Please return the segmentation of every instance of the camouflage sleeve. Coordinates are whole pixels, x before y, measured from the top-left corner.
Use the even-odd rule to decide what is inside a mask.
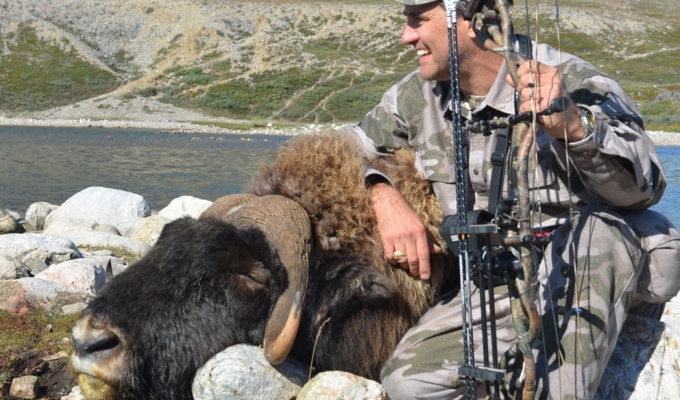
[[[356,125],[346,125],[341,128],[341,132],[353,136],[360,144],[367,157],[372,158],[381,155],[392,154],[395,149],[409,146],[409,126],[398,106],[399,97],[403,95],[404,87],[418,71],[414,71],[398,83],[392,86],[383,96],[379,104],[375,107]]]
[[[568,144],[569,154],[587,189],[605,204],[611,207],[635,210],[645,209],[658,202],[666,186],[666,182],[659,158],[651,141],[644,131],[638,110],[632,102],[612,79],[604,75],[596,75],[582,81],[574,88],[567,88],[576,104],[589,109],[596,116],[596,125],[593,134],[580,141]]]

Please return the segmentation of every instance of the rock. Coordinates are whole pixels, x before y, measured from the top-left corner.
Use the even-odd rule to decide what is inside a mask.
[[[338,371],[328,371],[319,374],[306,384],[297,396],[296,400],[335,400],[354,399],[377,400],[388,400],[387,394],[379,383],[346,372]]]
[[[16,280],[0,281],[0,310],[18,314],[23,314],[30,310],[49,310],[60,309],[64,305],[87,301],[91,298],[80,293],[69,292],[66,286],[60,283],[34,278],[23,278]]]
[[[44,228],[45,220],[50,213],[60,207],[44,202],[37,202],[32,204],[31,204],[26,212],[26,218],[25,216],[26,224],[26,231],[30,232],[33,231],[42,231]]]
[[[33,268],[40,264],[48,266],[54,263],[58,263],[82,257],[75,244],[70,240],[64,237],[50,236],[30,233],[32,234],[12,234],[0,236],[0,254],[4,254],[17,260],[30,267],[33,274],[35,274]]]
[[[37,376],[28,375],[13,379],[11,384],[10,391],[10,396],[19,398],[24,399],[35,399],[38,394],[39,384]]]
[[[80,302],[82,303],[76,303],[63,306],[61,310],[63,315],[69,315],[78,314],[82,312],[87,306],[87,305],[88,304]]]
[[[239,344],[228,348],[214,356],[202,367],[197,372],[192,387],[193,396],[195,400],[232,399],[289,399],[294,398],[307,378],[307,373],[304,365],[294,360],[289,360],[276,367],[271,366],[265,359],[261,348],[249,345]]]
[[[11,233],[16,233],[19,225],[16,219],[11,215],[7,211],[0,209],[0,235]]]
[[[163,228],[169,221],[166,219],[158,215],[152,215],[140,221],[132,232],[128,236],[129,238],[138,240],[152,247],[156,242]]]
[[[173,221],[185,217],[198,218],[203,211],[213,204],[211,201],[199,199],[191,196],[182,196],[172,200],[171,203],[159,212],[158,216],[164,218],[168,221]]]
[[[93,220],[100,224],[113,225],[124,235],[130,232],[141,218],[148,217],[151,213],[150,207],[143,197],[136,194],[120,190],[98,187],[89,187],[67,199],[59,208],[51,213],[46,220],[47,227],[56,219],[64,217],[74,220]]]
[[[37,278],[62,284],[70,291],[83,293],[93,297],[97,292],[106,282],[106,277],[104,267],[95,259],[82,258],[82,259],[71,260],[58,264],[54,265],[34,276]]]
[[[600,385],[594,399],[614,399],[647,400],[651,398],[658,399],[677,399],[680,386],[680,371],[677,366],[680,359],[679,335],[676,329],[662,322],[629,314],[626,320],[608,364],[603,373]]]
[[[79,248],[83,248],[87,251],[104,250],[108,250],[112,252],[118,257],[129,263],[131,263],[139,259],[148,252],[149,246],[137,240],[102,232],[94,232],[75,232],[62,235],[74,243]]]
[[[85,400],[85,397],[83,396],[82,391],[79,386],[75,386],[67,396],[62,396],[60,400]]]
[[[102,232],[109,233],[114,235],[121,236],[120,232],[119,231],[115,226],[106,224],[101,224],[103,225],[99,225],[95,226],[94,231],[98,232]]]
[[[107,262],[111,261],[113,275],[115,276],[123,271],[128,268],[129,264],[120,258],[114,256],[116,254],[108,250],[97,250],[89,252],[87,251],[82,251],[83,257],[86,258],[91,258],[97,260],[102,266],[106,266]]]
[[[26,265],[10,256],[4,254],[0,254],[0,280],[20,279],[21,278],[30,276],[30,268]]]
[[[61,236],[69,233],[78,232],[93,232],[98,224],[95,220],[86,220],[82,219],[76,220],[63,217],[55,217],[50,220],[49,225],[43,230],[42,234],[46,235]]]

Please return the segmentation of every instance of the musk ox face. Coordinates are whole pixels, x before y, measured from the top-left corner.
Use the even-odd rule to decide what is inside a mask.
[[[266,323],[276,300],[287,286],[287,277],[275,251],[258,229],[238,229],[226,223],[211,219],[197,220],[184,219],[167,224],[156,245],[144,258],[109,282],[85,310],[73,330],[75,349],[70,364],[88,398],[147,398],[166,399],[191,398],[191,381],[196,370],[212,356],[227,347],[237,343],[261,344]]]

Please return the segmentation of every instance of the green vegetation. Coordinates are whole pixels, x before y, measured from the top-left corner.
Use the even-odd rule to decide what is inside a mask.
[[[0,103],[5,111],[25,111],[40,110],[68,104],[109,92],[117,87],[120,83],[118,79],[108,71],[102,70],[82,59],[73,51],[63,49],[54,43],[38,38],[34,28],[21,24],[12,40],[4,40],[9,52],[0,54]]]
[[[56,315],[51,313],[35,311],[20,315],[0,311],[0,396],[5,391],[1,389],[8,389],[12,378],[23,371],[16,371],[18,365],[26,354],[30,352],[37,352],[42,357],[61,352],[68,354],[73,353],[73,346],[71,340],[71,329],[80,314],[68,315]]]

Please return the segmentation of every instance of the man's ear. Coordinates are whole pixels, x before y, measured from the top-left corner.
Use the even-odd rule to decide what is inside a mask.
[[[465,20],[464,18],[461,18],[461,21],[459,21],[460,32],[464,33],[465,34],[472,40],[478,39],[472,25],[472,21]]]

